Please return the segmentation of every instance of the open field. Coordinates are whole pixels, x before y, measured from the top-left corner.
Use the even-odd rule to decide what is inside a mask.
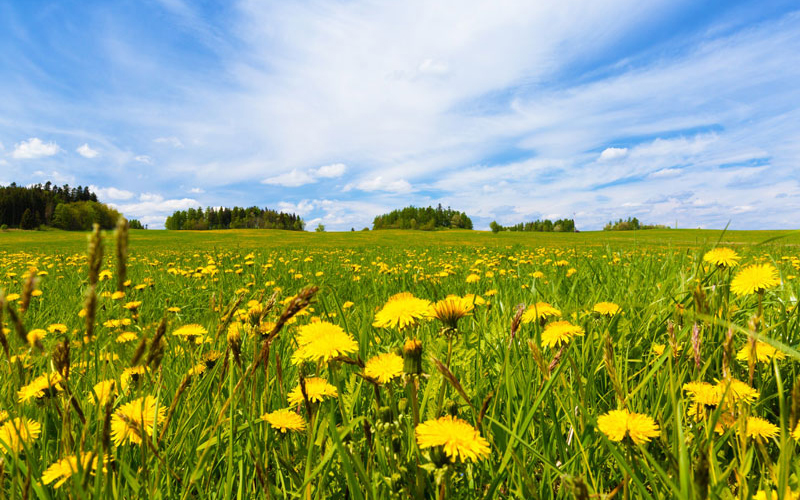
[[[48,232],[0,232],[0,286],[4,339],[0,365],[0,498],[749,498],[758,492],[800,491],[797,420],[800,416],[800,321],[797,308],[800,237],[797,232],[676,230],[629,233],[590,232],[575,234],[398,231],[331,233],[232,231],[195,232],[131,231],[125,266],[118,262],[113,231],[106,234],[103,260],[87,258],[87,233]],[[718,243],[737,252],[717,262],[702,259]]]

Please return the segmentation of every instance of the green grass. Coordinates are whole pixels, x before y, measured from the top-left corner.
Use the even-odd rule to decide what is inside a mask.
[[[799,490],[797,448],[790,435],[800,412],[800,397],[791,397],[798,372],[800,325],[797,310],[800,235],[792,232],[670,230],[621,233],[595,232],[573,234],[381,231],[336,233],[302,233],[275,231],[131,232],[126,297],[113,301],[116,272],[112,232],[108,234],[103,267],[115,277],[99,283],[96,337],[84,344],[85,320],[78,315],[89,291],[85,253],[87,234],[56,232],[0,232],[0,291],[22,295],[29,268],[43,273],[22,323],[26,331],[62,322],[67,334],[48,333],[40,350],[19,339],[6,309],[3,319],[11,355],[28,355],[23,365],[0,354],[0,410],[40,423],[41,435],[18,453],[1,450],[0,498],[587,498],[614,494],[616,498],[748,498],[757,491],[786,485]],[[79,451],[103,451],[103,408],[89,403],[95,382],[120,378],[145,338],[140,366],[146,364],[161,318],[168,322],[162,359],[151,360],[148,373],[112,399],[112,411],[141,396],[154,396],[164,408],[176,404],[169,422],[159,424],[146,446],[124,443],[108,448],[111,464],[98,474],[79,473],[57,489],[41,480],[49,465]],[[710,408],[708,421],[687,414],[691,401],[682,387],[686,382],[722,379],[726,334],[731,328],[734,354],[756,337],[776,347],[785,357],[754,365],[752,386],[761,394],[750,404],[736,404],[736,422],[717,435],[712,428],[722,412]],[[435,319],[403,331],[372,327],[376,312],[394,294],[405,291],[434,302],[450,294],[482,296],[487,302],[459,321],[457,334],[448,337]],[[421,422],[452,412],[477,429],[490,445],[490,455],[483,460],[442,464],[442,452],[416,446],[413,418],[416,399]],[[720,240],[741,254],[743,264],[772,261],[784,282],[764,293],[761,323],[751,332],[751,320],[759,311],[758,297],[730,295],[728,285],[735,272],[704,266],[701,256]],[[359,345],[346,362],[292,364],[297,329],[314,318],[340,325]],[[424,375],[415,393],[402,381],[375,388],[356,363],[399,348],[410,337],[422,340]],[[298,385],[300,374],[328,378],[341,395],[314,406],[311,419],[304,404],[298,409],[308,424],[305,431],[280,434],[258,417],[287,405],[287,394]],[[512,340],[510,330],[517,305],[548,302],[586,333],[571,340],[563,350],[541,346],[542,325],[522,323]],[[612,441],[597,429],[597,417],[620,407],[651,416],[662,432],[648,444]],[[72,403],[66,390],[20,402],[16,391],[56,366],[54,352],[63,339],[70,343],[69,389],[79,403]],[[278,303],[243,336],[239,366],[226,339],[224,313],[237,303],[244,316],[254,304],[265,304],[275,292]],[[276,320],[290,298],[310,284],[320,287],[310,307],[279,332],[267,350],[257,327]],[[758,440],[741,436],[748,416],[760,416],[780,428],[776,437]],[[206,327],[210,341],[196,346],[171,334],[180,326],[195,323]],[[591,311],[601,300],[619,304],[623,313],[608,319]],[[223,355],[200,375],[186,376],[211,350]],[[733,360],[730,367],[735,378],[749,383],[749,363]],[[445,361],[451,347],[450,382],[437,370],[434,359]],[[121,331],[133,331],[139,339],[126,343],[115,342]],[[700,332],[696,365],[691,332],[695,323]],[[127,301],[142,301],[137,317],[123,307]],[[669,349],[668,322],[674,322],[675,353]],[[127,327],[104,326],[105,321],[130,318]],[[106,355],[119,356],[115,362],[95,361]],[[266,363],[249,370],[265,351]],[[656,344],[666,346],[664,355],[653,352]],[[10,302],[19,311],[21,298]]]

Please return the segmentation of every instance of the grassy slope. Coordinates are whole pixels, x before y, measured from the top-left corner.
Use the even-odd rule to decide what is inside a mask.
[[[800,232],[781,230],[753,231],[730,231],[712,230],[686,229],[682,230],[652,230],[633,232],[529,233],[506,232],[497,234],[483,231],[446,231],[432,232],[388,230],[384,231],[323,233],[264,230],[189,231],[131,231],[131,244],[134,248],[169,249],[210,248],[218,247],[235,248],[277,248],[282,247],[343,248],[383,246],[426,246],[431,245],[454,246],[468,245],[473,246],[502,247],[511,245],[534,246],[596,246],[613,245],[706,246],[714,244],[721,238],[725,245],[752,245],[776,238],[775,243],[800,245]],[[87,233],[56,231],[35,232],[10,231],[0,234],[0,250],[62,250],[68,253],[85,250]]]

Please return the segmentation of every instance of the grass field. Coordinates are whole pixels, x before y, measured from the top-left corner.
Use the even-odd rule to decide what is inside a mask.
[[[794,232],[670,230],[629,233],[596,232],[563,234],[460,232],[406,232],[302,233],[275,231],[131,232],[127,251],[118,249],[113,231],[105,235],[104,258],[87,250],[87,234],[59,232],[0,232],[0,325],[5,328],[0,376],[0,498],[752,498],[787,498],[800,488],[797,421],[800,417],[798,285],[800,236]],[[715,246],[734,249],[737,255],[718,262],[702,259]]]

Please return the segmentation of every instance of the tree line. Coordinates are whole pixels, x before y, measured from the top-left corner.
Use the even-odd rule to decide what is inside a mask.
[[[248,228],[253,229],[277,229],[303,231],[305,224],[299,215],[281,212],[267,208],[253,207],[248,208],[238,207],[228,208],[224,207],[218,208],[209,207],[176,211],[165,220],[165,228],[169,230],[203,230]]]
[[[503,226],[495,221],[490,222],[490,230],[495,233],[502,231],[539,232],[576,232],[574,219],[559,219],[552,221],[548,219],[540,220],[537,219],[536,221],[521,223],[509,226]]]
[[[410,206],[374,217],[373,229],[408,229],[431,230],[444,228],[451,229],[455,228],[466,229],[473,229],[473,224],[471,220],[465,213],[454,210],[449,207],[444,209],[440,203],[437,208],[430,207],[426,208]]]
[[[37,184],[26,187],[12,183],[8,186],[0,186],[0,226],[24,229],[36,229],[43,225],[68,230],[90,230],[93,223],[99,223],[103,229],[113,229],[120,214],[106,205],[99,202],[95,193],[91,192],[88,186],[71,187],[67,184],[60,186],[55,185],[48,181],[44,184]]]
[[[604,226],[603,230],[608,231],[642,230],[651,229],[668,229],[671,227],[664,225],[652,225],[641,224],[639,220],[635,217],[628,217],[625,221],[621,218],[616,221],[611,221]]]

